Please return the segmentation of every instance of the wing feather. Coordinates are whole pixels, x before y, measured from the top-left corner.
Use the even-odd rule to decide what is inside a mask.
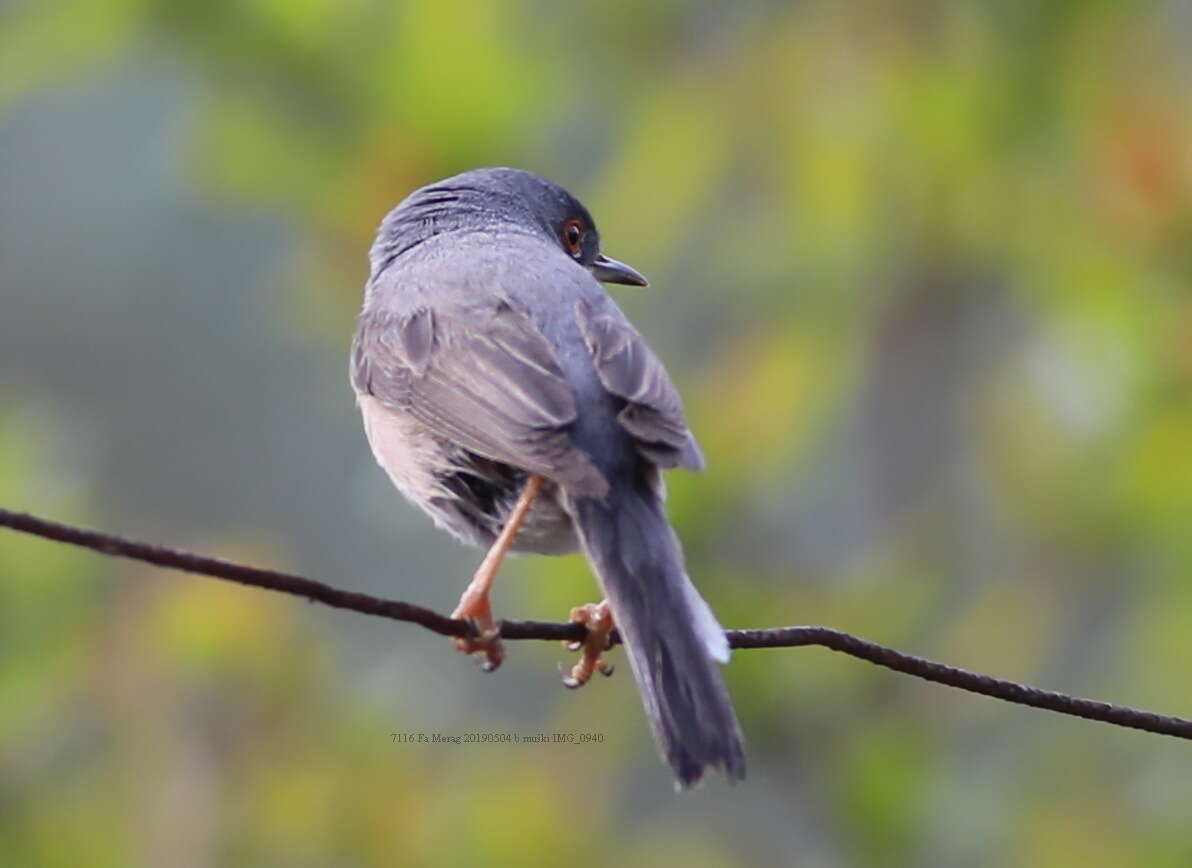
[[[661,362],[638,333],[614,305],[599,311],[583,300],[576,305],[577,320],[601,382],[608,391],[627,402],[617,417],[620,424],[634,439],[640,453],[663,468],[683,467],[694,470],[704,470],[704,457],[687,424],[680,397]]]
[[[533,472],[586,493],[602,496],[608,485],[600,473],[570,439],[568,428],[577,418],[576,400],[551,346],[530,317],[502,302],[489,307],[431,311],[425,307],[404,315],[365,313],[360,320],[353,351],[353,379],[357,390],[417,419],[434,433],[481,456]]]

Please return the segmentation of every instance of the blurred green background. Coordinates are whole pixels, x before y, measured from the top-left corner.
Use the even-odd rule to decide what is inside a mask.
[[[823,623],[953,663],[1066,691],[1188,716],[1192,707],[1192,7],[1182,2],[504,2],[12,0],[0,4],[0,505],[311,575],[344,586],[450,610],[477,559],[400,500],[367,451],[347,382],[346,354],[375,224],[411,188],[476,165],[519,165],[558,180],[591,205],[610,253],[641,268],[653,286],[613,291],[677,378],[711,470],[669,476],[674,514],[696,580],[727,626]],[[81,553],[0,532],[0,865],[668,865],[1192,865],[1192,756],[1181,742],[1022,709],[913,681],[819,649],[740,652],[725,672],[749,739],[750,779],[677,797],[650,741],[627,670],[573,694],[558,686],[558,646],[519,642],[500,672],[487,676],[426,631]],[[500,614],[553,620],[596,593],[582,560],[574,558],[516,560],[497,587]],[[400,745],[389,733],[474,731],[601,731],[603,745]]]

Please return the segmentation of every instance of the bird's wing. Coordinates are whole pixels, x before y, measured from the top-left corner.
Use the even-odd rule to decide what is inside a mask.
[[[596,495],[603,495],[607,485],[602,475],[572,442],[566,428],[577,418],[576,400],[550,345],[530,317],[501,301],[489,306],[445,310],[421,308],[405,314],[364,314],[353,347],[353,382],[359,392],[373,396],[385,405],[413,416],[435,434],[470,451]]]
[[[686,421],[680,397],[661,362],[616,306],[611,304],[600,310],[582,299],[576,306],[577,321],[593,359],[598,377],[606,390],[627,402],[617,418],[633,438],[640,454],[664,468],[683,467],[694,470],[704,470],[704,457]]]

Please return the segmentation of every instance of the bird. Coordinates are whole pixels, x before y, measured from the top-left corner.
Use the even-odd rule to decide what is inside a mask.
[[[599,233],[588,209],[564,188],[529,171],[501,167],[470,170],[416,189],[383,218],[369,253],[370,270],[351,348],[350,377],[372,454],[400,492],[455,538],[487,551],[452,616],[470,620],[474,634],[453,641],[490,671],[505,657],[489,595],[498,569],[509,551],[552,555],[583,551],[605,599],[571,609],[570,619],[587,627],[585,640],[570,647],[582,653],[563,683],[579,688],[596,672],[612,674],[604,657],[614,625],[622,639],[654,739],[680,790],[691,788],[712,768],[734,781],[745,778],[744,738],[719,668],[730,657],[727,639],[714,614],[687,575],[680,543],[666,515],[663,469],[704,470],[705,458],[687,422],[682,401],[660,360],[601,284],[648,285],[639,271],[602,253]]]

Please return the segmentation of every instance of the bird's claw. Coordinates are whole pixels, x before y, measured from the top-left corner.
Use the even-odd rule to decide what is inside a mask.
[[[453,638],[453,643],[456,649],[473,657],[484,672],[492,672],[500,666],[504,659],[504,647],[499,635],[499,626],[492,617],[491,610],[487,600],[473,601],[464,599],[452,614],[452,618],[468,620],[472,627],[474,635]]]
[[[565,688],[576,689],[587,683],[595,671],[607,677],[613,674],[614,666],[604,661],[602,654],[611,647],[610,635],[615,626],[611,610],[607,601],[572,608],[569,618],[569,622],[583,624],[587,631],[584,640],[563,642],[568,651],[581,651],[581,658],[562,679]],[[564,672],[564,665],[560,663],[560,673]]]

